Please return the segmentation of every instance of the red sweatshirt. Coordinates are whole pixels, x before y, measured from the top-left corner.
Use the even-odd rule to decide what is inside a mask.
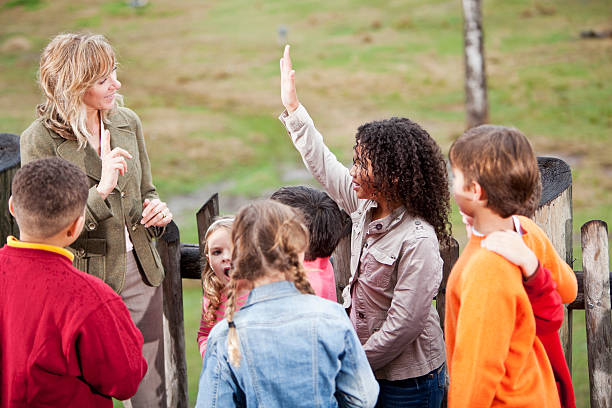
[[[547,246],[534,245],[530,247],[538,257],[546,258],[546,264],[540,263],[537,272],[523,283],[532,307],[536,323],[536,335],[543,345],[552,367],[558,390],[562,408],[575,408],[575,398],[569,370],[564,355],[558,332],[563,320],[564,315],[562,298],[556,289],[557,285],[553,279],[551,271],[547,267],[555,270],[557,275],[572,276],[574,272],[561,258],[541,251],[546,251]],[[525,241],[528,246],[532,241],[529,236]],[[522,228],[521,234],[527,234],[526,230]]]
[[[56,407],[113,407],[111,397],[123,400],[134,395],[147,367],[142,353],[143,337],[133,323],[121,298],[108,286],[99,279],[81,272],[72,266],[72,254],[62,248],[21,242],[9,237],[9,243],[0,250],[0,407],[15,408],[35,406]]]

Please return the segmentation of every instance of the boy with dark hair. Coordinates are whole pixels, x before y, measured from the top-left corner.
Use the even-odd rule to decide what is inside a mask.
[[[121,298],[107,285],[97,278],[79,271],[72,266],[73,254],[64,248],[78,237],[83,226],[85,206],[89,189],[86,175],[76,166],[60,158],[48,158],[31,162],[18,171],[13,180],[9,208],[19,225],[20,240],[10,236],[6,245],[0,251],[0,407],[48,406],[77,407],[112,407],[112,397],[123,400],[134,395],[147,367],[142,353],[143,337],[133,323]]]
[[[568,265],[560,258],[543,232],[534,222],[525,217],[512,215],[532,210],[535,197],[539,197],[540,181],[536,158],[528,141],[522,133],[515,129],[498,126],[485,125],[466,131],[451,147],[449,156],[453,173],[453,192],[460,210],[473,219],[472,236],[452,271],[448,281],[445,328],[448,360],[451,382],[449,390],[449,407],[491,406],[560,407],[560,401],[551,364],[541,340],[536,334],[535,308],[544,309],[542,305],[532,307],[529,297],[524,287],[523,273],[526,278],[544,266],[550,273],[563,303],[568,303],[575,298],[577,290],[575,277]],[[494,236],[516,249],[516,257],[506,259],[487,249],[500,248]],[[515,231],[524,244],[517,243],[516,236],[500,235],[502,231]]]
[[[271,199],[300,210],[304,216],[304,220],[309,231],[309,245],[304,257],[303,263],[308,279],[317,295],[333,301],[337,301],[334,273],[330,258],[339,241],[342,237],[350,224],[350,219],[325,192],[306,186],[290,186],[281,188],[271,195]]]

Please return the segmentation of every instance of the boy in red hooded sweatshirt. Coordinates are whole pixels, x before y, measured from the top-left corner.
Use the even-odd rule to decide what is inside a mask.
[[[84,224],[85,206],[88,197],[89,185],[87,177],[76,165],[55,157],[34,161],[21,168],[13,179],[9,209],[16,219],[20,232],[20,240],[10,236],[6,245],[0,249],[0,408],[51,407],[78,407],[113,408],[112,397],[124,400],[134,395],[147,369],[142,353],[143,337],[132,321],[128,311],[121,298],[99,278],[84,273],[72,266],[74,255],[65,248],[78,237]]]

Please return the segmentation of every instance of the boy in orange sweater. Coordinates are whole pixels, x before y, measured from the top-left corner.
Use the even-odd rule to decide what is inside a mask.
[[[573,387],[570,374],[563,351],[558,331],[562,324],[564,315],[563,300],[557,290],[557,286],[552,277],[551,269],[556,271],[556,275],[568,280],[569,284],[564,285],[565,291],[565,304],[573,301],[575,295],[568,289],[575,278],[570,266],[557,255],[549,251],[550,247],[542,246],[533,249],[539,253],[537,254],[531,250],[523,240],[523,236],[526,232],[520,225],[520,217],[514,217],[515,223],[515,229],[510,231],[496,231],[489,235],[481,242],[481,246],[500,255],[521,268],[523,276],[523,284],[532,307],[536,324],[536,335],[543,345],[552,367],[560,398],[562,408],[576,408]],[[462,214],[469,240],[472,233],[472,218]],[[523,215],[533,215],[535,208],[526,208]],[[538,254],[547,262],[543,263],[538,260]],[[539,199],[539,191],[535,200]]]
[[[528,141],[517,129],[486,125],[469,130],[454,143],[449,154],[454,178],[453,193],[461,211],[473,219],[473,234],[454,268],[448,281],[445,325],[448,367],[450,375],[449,407],[488,407],[492,406],[559,407],[560,403],[552,368],[541,341],[536,336],[536,324],[531,304],[523,286],[522,268],[534,271],[539,267],[538,259],[549,269],[563,302],[570,302],[576,295],[576,280],[572,272],[559,257],[544,233],[528,218],[511,216],[523,211],[539,191],[540,182],[536,159]],[[485,248],[484,238],[498,231],[515,231],[521,233],[523,242],[533,251],[519,267]]]

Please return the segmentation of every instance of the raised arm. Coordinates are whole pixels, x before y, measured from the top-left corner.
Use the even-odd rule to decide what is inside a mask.
[[[289,44],[285,48],[283,57],[280,61],[281,81],[281,99],[286,110],[279,118],[288,131],[295,146],[301,155],[305,165],[312,175],[320,182],[327,192],[337,204],[350,214],[357,209],[358,199],[352,188],[352,179],[347,168],[339,162],[335,156],[324,143],[322,136],[315,127],[313,122],[305,108],[299,103],[295,85],[295,72],[292,67],[289,51]]]

